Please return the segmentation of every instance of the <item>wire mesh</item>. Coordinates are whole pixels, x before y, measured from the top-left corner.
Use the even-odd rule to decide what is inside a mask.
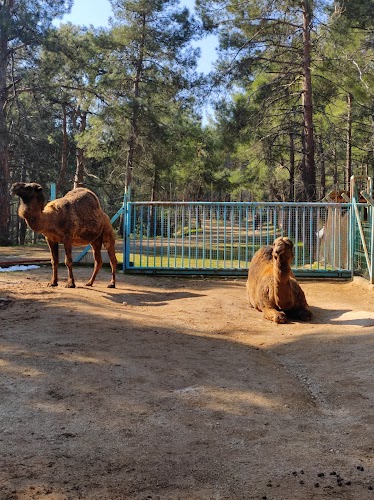
[[[372,262],[373,258],[372,238],[373,228],[373,209],[369,205],[360,203],[356,205],[358,218],[354,227],[354,233],[353,237],[354,245],[353,251],[354,267],[355,274],[370,280],[370,272],[367,257],[369,258],[369,262]],[[361,226],[362,233],[361,234],[360,227]]]
[[[294,270],[331,272],[342,271],[350,271],[352,267],[350,245],[351,218],[349,204],[315,203],[227,203],[178,202],[172,203],[156,202],[152,203],[138,202],[130,202],[128,208],[127,239],[127,266],[135,270],[168,270],[191,271],[204,270],[213,272],[247,270],[254,254],[261,246],[271,245],[278,236],[288,236],[294,242],[294,259],[293,266]]]

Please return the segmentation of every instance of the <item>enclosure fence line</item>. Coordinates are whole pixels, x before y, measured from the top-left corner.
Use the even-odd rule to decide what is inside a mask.
[[[142,273],[155,274],[245,276],[254,253],[262,246],[272,244],[276,237],[288,236],[294,242],[294,259],[292,267],[295,276],[314,277],[349,278],[355,275],[361,275],[373,283],[374,249],[374,227],[372,185],[370,177],[357,177],[352,177],[350,197],[343,193],[343,202],[330,201],[317,203],[239,202],[160,202],[130,201],[125,195],[123,205],[111,219],[112,223],[123,214],[123,271],[127,273]],[[91,247],[87,247],[74,261],[79,261]],[[366,183],[366,189],[360,190],[361,185]]]
[[[353,276],[352,243],[352,205],[348,203],[300,203],[190,202],[125,202],[125,218],[124,271],[160,274],[201,274],[224,275],[245,275],[255,252],[262,246],[272,244],[275,238],[287,235],[294,243],[294,256],[293,269],[296,275],[342,277]]]

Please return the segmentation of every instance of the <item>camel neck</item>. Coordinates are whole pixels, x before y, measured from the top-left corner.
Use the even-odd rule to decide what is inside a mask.
[[[287,264],[283,264],[279,265],[274,265],[273,275],[274,277],[274,289],[276,300],[277,305],[280,309],[285,310],[289,309],[292,304],[292,289],[289,277],[291,272],[291,267]]]
[[[29,226],[32,230],[37,232],[41,232],[43,228],[43,217],[42,208],[39,206],[35,206],[35,203],[26,204],[22,200],[18,212],[20,217],[24,218]]]

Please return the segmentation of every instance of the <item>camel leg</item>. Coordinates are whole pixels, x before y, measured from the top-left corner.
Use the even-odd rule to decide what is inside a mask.
[[[99,271],[102,266],[101,248],[102,246],[102,237],[99,237],[99,238],[92,242],[91,241],[91,246],[93,250],[94,254],[94,268],[93,273],[90,279],[86,284],[86,286],[92,286]]]
[[[263,310],[263,315],[265,319],[272,321],[276,323],[285,323],[287,322],[287,318],[286,314],[282,311],[278,311],[277,309],[270,307],[264,307]]]
[[[116,257],[114,244],[111,244],[107,249],[108,254],[109,256],[112,274],[111,281],[109,285],[108,284],[108,288],[115,288],[116,279],[116,275],[117,259]]]
[[[58,286],[58,274],[59,256],[59,252],[58,243],[51,242],[47,238],[47,242],[50,249],[51,255],[52,273],[51,280],[48,284],[47,286],[49,286],[53,287]]]
[[[64,243],[65,251],[65,264],[68,271],[68,280],[66,285],[64,286],[67,288],[75,288],[75,283],[73,275],[72,267],[73,263],[72,254],[72,246],[69,244]]]
[[[291,311],[290,315],[293,317],[302,321],[308,321],[312,319],[313,315],[313,313],[308,309],[303,307],[294,311]]]

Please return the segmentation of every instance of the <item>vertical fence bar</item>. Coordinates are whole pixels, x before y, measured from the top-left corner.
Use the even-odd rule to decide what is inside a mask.
[[[216,206],[216,212],[217,222],[216,226],[217,234],[216,240],[217,242],[216,261],[216,266],[218,269],[219,265],[219,260],[220,250],[219,241],[220,243],[219,236],[220,226],[219,222],[220,214],[220,209],[218,203]]]
[[[266,231],[266,245],[270,245],[271,244],[270,239],[270,210],[268,206],[266,209],[266,226],[267,224]]]
[[[184,204],[181,208],[181,246],[182,244],[181,253],[181,258],[182,262],[181,263],[182,267],[185,267],[185,263],[184,261],[185,257],[184,253],[185,249],[185,208]]]
[[[246,269],[248,267],[249,259],[249,242],[248,229],[249,223],[248,219],[249,215],[249,208],[247,204],[245,207],[245,265]]]
[[[188,249],[188,267],[190,270],[191,266],[191,207],[192,206],[188,205],[188,244],[189,242]]]
[[[56,183],[51,183],[50,188],[50,200],[52,201],[56,199]]]
[[[156,258],[156,251],[157,237],[157,218],[158,216],[157,205],[153,205],[153,212],[152,210],[153,216],[153,258],[154,264],[155,266]],[[161,247],[162,245],[162,238],[161,240]]]
[[[338,243],[337,247],[338,257],[338,269],[342,269],[342,257],[341,248],[342,222],[342,215],[340,207],[338,210],[337,229],[337,237]]]
[[[206,267],[205,266],[206,248],[206,206],[204,203],[202,213],[202,268]]]
[[[255,252],[255,233],[256,229],[255,224],[255,216],[256,218],[255,209],[255,205],[253,204],[251,205],[252,221],[252,258]]]
[[[374,234],[374,227],[373,206],[369,204],[368,209],[368,217],[370,217],[371,223],[370,228],[371,226],[370,241],[370,268],[369,272],[370,280],[370,284],[374,284],[374,246],[373,242]]]
[[[310,243],[309,248],[309,264],[310,262],[309,268],[312,269],[313,265],[313,251],[314,231],[314,216],[313,212],[314,212],[312,207],[310,207],[309,212],[310,223],[309,224],[309,239]]]
[[[227,268],[233,267],[233,210],[231,205],[228,205],[228,212],[227,216],[228,220],[228,237],[229,241],[228,256]]]
[[[140,262],[139,264],[142,268],[143,262],[143,240],[145,231],[144,230],[144,211],[147,215],[146,226],[146,234],[147,232],[146,241],[147,242],[146,247],[145,255],[146,261],[146,266],[150,265],[149,264],[149,251],[148,253],[150,237],[149,230],[149,214],[150,209],[149,205],[145,211],[144,205],[140,205],[140,209],[136,210],[137,214],[141,213],[138,216],[140,221],[139,226],[139,254]],[[136,216],[134,210],[134,234],[136,234]],[[135,238],[134,241],[135,243]],[[135,251],[135,246],[134,249]]]
[[[241,239],[242,231],[242,211],[243,207],[241,204],[238,209],[238,248],[237,257],[238,267],[240,270],[241,266],[241,253],[242,237]]]
[[[214,213],[212,204],[211,206],[210,204],[210,221],[209,226],[210,230],[209,239],[209,252],[210,264],[210,268],[212,268],[213,246],[213,213]]]
[[[298,257],[299,255],[299,239],[298,235],[299,231],[298,209],[296,206],[295,213],[295,240],[296,244],[295,255],[295,259],[296,267],[299,267]]]
[[[227,236],[226,238],[227,230],[227,206],[225,203],[223,213],[223,225],[224,223],[223,230],[223,258],[224,262],[223,267],[226,268],[226,248]]]
[[[166,251],[166,255],[167,259],[168,267],[170,267],[170,262],[171,256],[170,252],[171,244],[171,228],[172,230],[171,223],[171,207],[169,207],[167,213],[167,236]]]
[[[177,237],[178,217],[178,206],[175,206],[174,209],[174,267],[177,268],[178,250]],[[169,230],[168,234],[169,242],[171,239],[171,231],[169,226]],[[168,211],[171,212],[171,206]],[[171,222],[171,218],[170,216],[170,220]]]
[[[128,205],[127,200],[127,196],[125,192],[123,202],[124,206],[123,223],[123,258],[122,269],[124,273],[129,266],[129,243],[130,239],[131,221],[131,206]]]
[[[347,238],[347,242],[348,268],[351,269],[351,276],[353,279],[354,269],[354,217],[353,210],[351,205],[348,210],[349,215],[348,216],[348,223],[347,234],[349,234],[349,237]]]
[[[198,267],[199,247],[199,208],[197,204],[195,207],[195,267]]]

